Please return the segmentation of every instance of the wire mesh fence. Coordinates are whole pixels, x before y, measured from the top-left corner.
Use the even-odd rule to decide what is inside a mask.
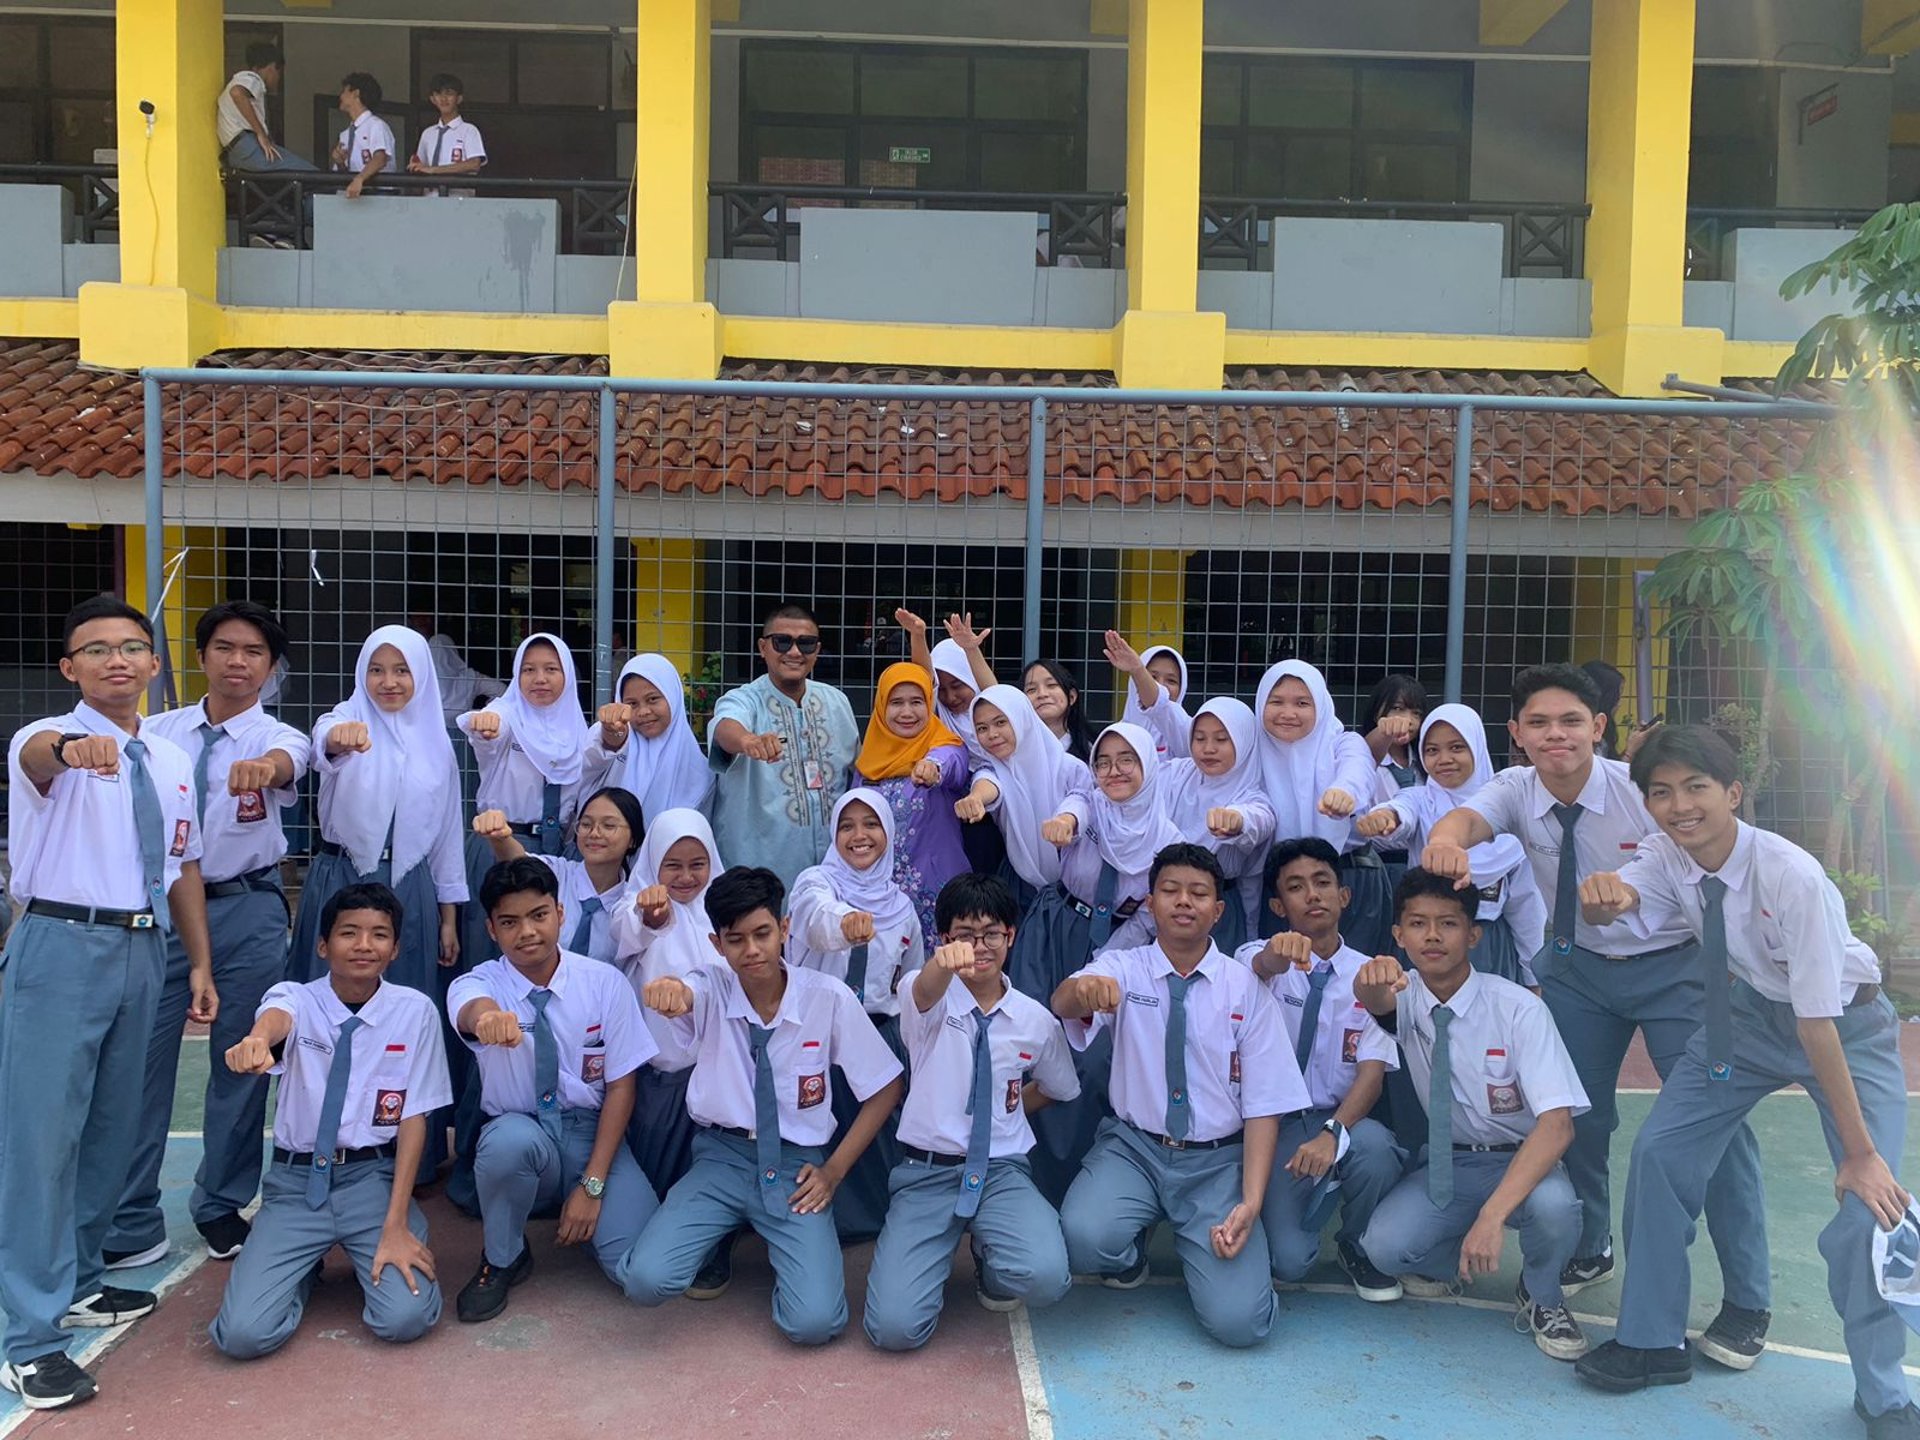
[[[720,690],[753,678],[758,625],[774,605],[796,600],[814,609],[826,640],[817,677],[844,689],[863,718],[879,671],[909,651],[894,612],[972,613],[1000,679],[1043,656],[1073,673],[1092,721],[1118,716],[1123,682],[1101,656],[1106,629],[1183,651],[1194,695],[1251,695],[1267,664],[1294,655],[1322,668],[1344,720],[1355,725],[1374,682],[1399,672],[1482,710],[1500,764],[1514,672],[1540,661],[1605,661],[1623,674],[1619,720],[1700,720],[1752,699],[1756,681],[1732,660],[1665,642],[1645,581],[1660,559],[1686,544],[1690,525],[1758,479],[1792,471],[1820,419],[1807,405],[1618,401],[1579,381],[1530,387],[1488,376],[1488,394],[1421,393],[1433,376],[1375,377],[1371,394],[1326,390],[1322,378],[1250,373],[1220,396],[1140,395],[1062,376],[1041,387],[820,382],[814,376],[667,385],[605,380],[572,360],[518,375],[169,371],[148,376],[149,594],[166,590],[176,696],[198,694],[180,639],[205,603],[244,593],[279,611],[296,640],[277,706],[293,724],[308,723],[345,693],[360,639],[377,623],[413,622],[481,676],[504,677],[518,641],[537,629],[560,632],[579,655],[583,708],[600,702],[627,654],[657,649],[681,666],[696,720]],[[1781,740],[1782,766],[1760,803],[1761,821],[1817,846],[1837,788],[1832,747],[1809,725]]]

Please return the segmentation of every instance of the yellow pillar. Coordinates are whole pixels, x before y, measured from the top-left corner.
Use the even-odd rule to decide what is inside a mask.
[[[1617,394],[1658,396],[1666,374],[1718,382],[1725,340],[1718,330],[1684,327],[1682,302],[1696,0],[1608,0],[1593,7],[1588,144],[1588,198],[1593,210],[1586,234],[1587,271],[1593,287],[1589,371]]]
[[[1184,650],[1185,564],[1188,552],[1177,550],[1154,550],[1136,549],[1122,552],[1122,572],[1120,576],[1118,630],[1139,651],[1155,644],[1168,644]]]
[[[163,526],[163,570],[153,583],[160,588],[184,549],[189,552],[166,596],[164,607],[155,619],[156,631],[164,631],[182,704],[196,700],[206,693],[204,677],[200,672],[194,645],[194,630],[201,615],[225,596],[223,535],[220,527],[187,527]],[[122,526],[122,563],[127,603],[152,616],[159,592],[149,587],[145,570],[145,526]]]
[[[224,78],[223,0],[141,0],[116,6],[117,125],[119,138],[120,280],[85,284],[79,291],[80,349],[85,362],[116,367],[192,364],[218,344],[217,265],[226,223],[213,110]],[[139,107],[143,100],[153,105],[152,134]]]
[[[1196,311],[1197,299],[1203,0],[1130,0],[1128,33],[1127,244],[1127,310],[1115,330],[1115,367],[1122,386],[1219,390],[1224,380],[1226,316]]]
[[[637,0],[637,102],[633,229],[637,300],[609,305],[610,374],[650,378],[709,379],[717,374],[722,356],[720,316],[706,296],[709,200],[711,0]]]
[[[684,675],[695,675],[705,657],[700,654],[702,598],[699,590],[702,567],[699,542],[690,540],[659,540],[636,537],[631,540],[635,563],[634,649],[636,653],[658,652],[672,660]]]

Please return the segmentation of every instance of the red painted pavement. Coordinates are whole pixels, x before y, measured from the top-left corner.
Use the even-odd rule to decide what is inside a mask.
[[[343,1253],[335,1251],[295,1338],[274,1357],[242,1364],[220,1357],[205,1337],[228,1267],[207,1262],[95,1367],[100,1397],[72,1410],[29,1417],[17,1436],[272,1440],[393,1435],[412,1440],[497,1440],[593,1433],[671,1440],[930,1437],[1023,1440],[1028,1428],[1006,1318],[975,1304],[967,1261],[960,1259],[935,1339],[919,1355],[893,1356],[876,1351],[858,1330],[870,1245],[847,1253],[851,1321],[847,1333],[823,1350],[803,1350],[784,1340],[770,1322],[771,1275],[761,1243],[749,1237],[738,1246],[733,1287],[719,1302],[676,1301],[652,1312],[627,1305],[585,1252],[556,1250],[549,1220],[532,1225],[536,1269],[501,1317],[482,1325],[461,1325],[453,1317],[453,1296],[478,1264],[480,1228],[436,1198],[426,1205],[447,1309],[438,1327],[415,1345],[393,1347],[374,1340],[361,1324],[359,1290]]]

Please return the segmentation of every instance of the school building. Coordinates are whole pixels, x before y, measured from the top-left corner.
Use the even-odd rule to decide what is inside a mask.
[[[291,705],[329,704],[369,623],[411,615],[440,622],[483,671],[504,665],[529,625],[591,638],[595,429],[590,396],[462,393],[457,372],[868,383],[1041,382],[1086,388],[1087,401],[1055,404],[1037,457],[1026,406],[756,396],[623,398],[617,420],[619,649],[664,648],[697,680],[742,680],[759,611],[789,593],[818,603],[830,638],[826,674],[859,692],[901,647],[893,607],[970,608],[1007,641],[1039,605],[1044,643],[1108,693],[1098,631],[1184,643],[1199,688],[1249,693],[1261,665],[1289,652],[1320,662],[1344,708],[1389,668],[1437,679],[1445,653],[1456,414],[1341,404],[1343,392],[1416,391],[1474,397],[1465,692],[1498,722],[1512,669],[1538,659],[1612,659],[1653,709],[1708,703],[1694,661],[1659,643],[1636,579],[1740,486],[1798,463],[1810,423],[1502,412],[1507,396],[1662,397],[1664,382],[1751,389],[1831,300],[1781,301],[1779,281],[1920,180],[1920,0],[1026,0],[229,0],[77,0],[0,8],[0,467],[6,601],[23,620],[0,640],[0,674],[15,714],[39,714],[52,657],[45,626],[77,595],[113,585],[146,599],[140,366],[207,366],[208,384],[169,387],[160,422],[174,629],[208,598],[242,587],[286,611],[303,640]],[[349,201],[336,178],[222,175],[213,104],[252,41],[287,55],[269,124],[288,150],[326,165],[343,73],[375,74],[403,153],[432,121],[429,78],[454,71],[490,152],[485,174],[450,188],[402,176]],[[221,367],[444,372],[435,392],[221,386]],[[1039,595],[1025,593],[1023,517],[1030,471],[1046,484],[1048,539]],[[1111,386],[1228,392],[1219,406],[1127,407],[1098,398]],[[1271,409],[1234,401],[1255,390],[1326,391],[1326,403]]]

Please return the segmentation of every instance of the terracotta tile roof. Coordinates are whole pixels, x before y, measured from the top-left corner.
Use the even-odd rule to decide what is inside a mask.
[[[1217,407],[1128,407],[1099,400],[1111,376],[958,372],[745,363],[728,366],[728,378],[802,382],[1043,384],[1086,387],[1088,398],[1051,407],[1047,467],[1050,492],[1070,499],[1379,508],[1444,502],[1450,495],[1455,417],[1433,409],[1373,410],[1341,406],[1340,390],[1465,393],[1488,397],[1476,420],[1473,500],[1496,511],[1625,512],[1691,516],[1727,491],[1796,466],[1812,434],[1806,422],[1525,414],[1497,409],[1502,395],[1607,395],[1590,377],[1489,372],[1245,370],[1226,377],[1229,390],[1327,391],[1327,404],[1293,409],[1230,403]],[[457,374],[601,375],[599,357],[229,352],[209,359],[208,384],[169,388],[165,420],[166,473],[272,483],[338,475],[451,483],[591,487],[595,477],[596,403],[592,395],[460,391]],[[693,397],[625,396],[617,413],[619,484],[637,490],[927,497],[1025,496],[1029,419],[1025,406],[958,401],[844,401],[814,397]],[[132,478],[142,473],[140,385],[133,376],[82,369],[71,342],[0,342],[0,471]],[[217,368],[446,370],[447,389],[430,391],[254,389],[219,385]]]

